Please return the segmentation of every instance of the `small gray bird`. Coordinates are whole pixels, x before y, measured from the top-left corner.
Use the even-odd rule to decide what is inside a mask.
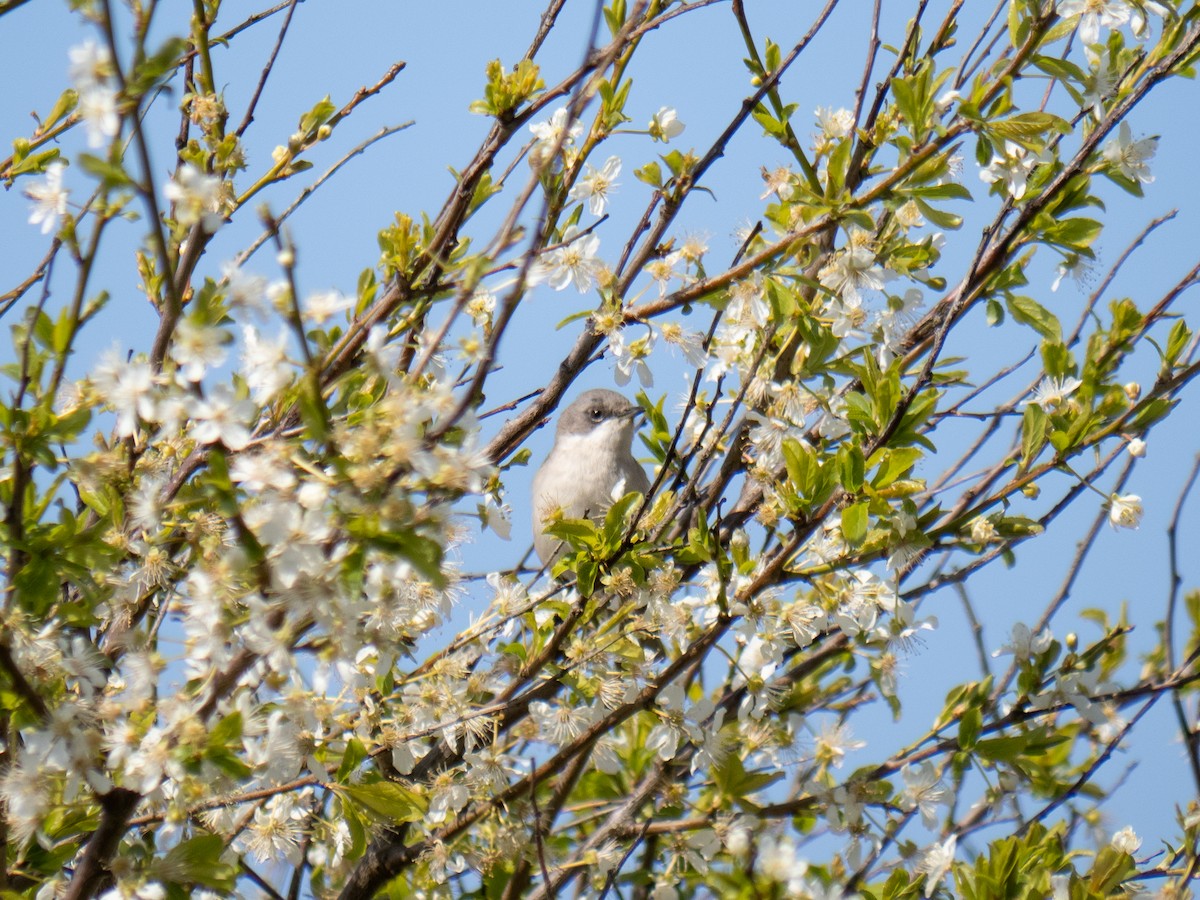
[[[645,494],[649,488],[649,479],[630,451],[635,431],[634,418],[642,410],[619,394],[607,389],[594,389],[585,392],[559,415],[553,448],[533,478],[534,547],[543,564],[553,563],[561,551],[563,541],[543,532],[546,521],[559,509],[565,518],[601,518],[613,502],[613,492],[623,479],[622,494],[634,491]]]

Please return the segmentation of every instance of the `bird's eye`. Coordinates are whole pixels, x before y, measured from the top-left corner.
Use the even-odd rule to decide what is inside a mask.
[[[592,408],[589,412],[589,416],[593,422],[600,422],[604,417],[603,411],[599,408]]]

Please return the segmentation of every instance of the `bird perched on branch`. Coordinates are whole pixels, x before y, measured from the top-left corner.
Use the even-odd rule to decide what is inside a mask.
[[[554,446],[533,478],[534,547],[543,564],[551,564],[562,551],[563,541],[543,531],[556,512],[567,518],[601,518],[617,497],[632,491],[648,493],[649,482],[645,472],[631,453],[636,419],[642,410],[619,393],[604,388],[585,391],[558,417]]]

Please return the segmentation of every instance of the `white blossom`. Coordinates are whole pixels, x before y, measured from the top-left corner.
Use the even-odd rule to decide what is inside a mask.
[[[181,373],[186,380],[193,383],[201,381],[208,369],[222,364],[226,357],[225,345],[229,340],[229,336],[224,330],[189,317],[180,320],[172,337],[172,356],[180,367]]]
[[[222,276],[226,285],[226,294],[230,307],[236,311],[244,311],[256,317],[264,317],[269,313],[270,307],[267,301],[268,286],[265,277],[248,273],[235,264],[227,261],[222,267]]]
[[[529,127],[537,140],[527,155],[529,163],[534,169],[539,169],[548,163],[556,150],[560,152],[572,146],[575,140],[582,132],[582,125],[576,120],[568,124],[569,112],[565,106],[555,111],[548,122],[532,123]]]
[[[228,449],[235,451],[243,449],[249,442],[251,436],[249,424],[256,412],[256,405],[248,399],[238,399],[232,388],[224,384],[218,384],[205,397],[193,399],[190,403],[190,416],[195,421],[194,434],[199,443],[208,444],[220,442]]]
[[[884,285],[888,275],[878,262],[874,252],[867,244],[857,241],[852,237],[851,243],[818,272],[820,282],[844,302],[853,302],[863,290],[880,290]]]
[[[653,386],[653,374],[647,362],[655,343],[655,333],[649,330],[639,337],[627,341],[625,335],[627,328],[616,331],[609,335],[609,349],[613,356],[616,364],[615,379],[618,385],[625,386],[636,375],[641,385],[647,388]]]
[[[595,234],[579,235],[576,226],[570,226],[563,232],[560,246],[543,254],[530,270],[530,281],[534,284],[545,281],[558,292],[573,284],[580,293],[586,293],[595,285],[604,269],[603,263],[597,258],[600,240]]]
[[[938,805],[950,806],[953,801],[953,792],[942,783],[940,775],[932,762],[926,761],[916,765],[906,764],[901,771],[904,784],[902,796],[908,808],[919,810],[924,825],[931,829],[936,826]]]
[[[841,767],[847,752],[860,749],[866,746],[866,741],[854,739],[848,725],[828,720],[815,737],[814,756],[819,763],[836,767]]]
[[[586,200],[590,212],[596,216],[602,216],[605,212],[610,194],[619,185],[615,180],[621,171],[621,160],[615,156],[610,156],[601,168],[597,169],[589,164],[585,164],[585,174],[576,181],[569,193],[569,198],[573,200]]]
[[[1137,852],[1143,842],[1137,835],[1131,826],[1126,826],[1114,834],[1111,841],[1112,847],[1120,852],[1131,855]]]
[[[854,124],[853,112],[845,108],[818,107],[816,111],[817,123],[821,130],[823,135],[832,139],[840,139],[848,136],[853,128]]]
[[[71,47],[68,51],[68,76],[78,91],[83,91],[101,85],[107,85],[112,77],[112,58],[108,49],[98,44],[91,38],[81,44]]]
[[[92,149],[102,149],[119,131],[120,121],[117,109],[117,95],[113,89],[103,86],[98,86],[79,93],[77,110],[86,127],[88,147]]]
[[[34,203],[28,220],[30,224],[41,225],[41,233],[47,234],[55,230],[60,219],[66,215],[69,193],[62,185],[66,165],[60,161],[54,161],[45,169],[44,180],[32,184],[24,192]]]
[[[990,184],[1003,183],[1005,193],[1014,201],[1021,200],[1026,193],[1029,176],[1037,166],[1051,161],[1047,151],[1031,152],[1021,145],[1010,141],[1005,141],[1003,154],[995,154],[988,166],[980,172],[980,179]]]
[[[1085,283],[1090,279],[1093,269],[1092,261],[1078,254],[1072,254],[1056,266],[1056,275],[1051,285],[1051,292],[1057,291],[1065,277],[1080,283]]]
[[[1025,662],[1047,650],[1053,641],[1053,635],[1050,630],[1044,629],[1035,635],[1027,625],[1021,622],[1017,622],[1013,625],[1009,644],[1004,645],[999,649],[993,652],[992,657],[998,657],[1005,654],[1012,654],[1017,661]]]
[[[656,141],[668,142],[685,130],[685,123],[678,119],[677,112],[674,108],[663,106],[652,118],[648,127],[651,138]]]
[[[807,862],[800,857],[791,837],[785,834],[779,837],[768,836],[761,841],[758,850],[757,868],[768,881],[784,886],[786,896],[798,896],[804,884],[804,879],[809,867]]]
[[[770,171],[764,168],[762,175],[765,184],[765,188],[759,199],[765,200],[773,193],[781,200],[785,202],[791,199],[795,191],[795,187],[793,183],[793,174],[789,168],[782,166]]]
[[[333,290],[311,294],[307,297],[303,305],[304,318],[316,326],[323,326],[335,315],[349,309],[352,305],[352,301],[339,291]]]
[[[1119,28],[1129,20],[1131,10],[1126,0],[1059,0],[1056,11],[1064,19],[1080,16],[1078,26],[1080,38],[1087,47],[1100,42],[1100,28],[1110,29]]]
[[[91,376],[91,381],[96,391],[117,414],[116,433],[119,438],[130,437],[136,433],[139,421],[152,422],[156,420],[156,377],[150,364],[143,359],[125,360],[116,349],[107,352]]]
[[[917,872],[925,874],[924,897],[930,898],[940,882],[949,872],[954,862],[957,835],[952,835],[943,842],[931,845],[917,866]]]
[[[117,96],[113,81],[113,60],[108,50],[89,39],[82,44],[73,47],[68,51],[69,61],[69,76],[78,93],[77,111],[86,126],[88,146],[93,149],[103,148],[119,131],[120,121],[117,111]]]
[[[1156,153],[1158,138],[1153,136],[1134,141],[1128,121],[1122,121],[1115,137],[1106,142],[1102,150],[1102,156],[1108,162],[1124,177],[1137,183],[1146,184],[1153,182],[1154,178],[1148,164]]]
[[[288,336],[285,331],[280,330],[274,338],[262,338],[255,326],[245,325],[242,329],[242,350],[241,355],[242,371],[254,402],[263,405],[271,402],[292,382],[294,370],[286,355]]]
[[[165,197],[175,205],[175,217],[180,226],[189,227],[198,222],[205,233],[213,234],[223,223],[223,184],[220,178],[206,174],[190,163],[183,163],[164,189]]]
[[[1122,528],[1137,529],[1143,516],[1144,510],[1140,496],[1132,494],[1120,495],[1113,493],[1109,502],[1109,523],[1114,528]]]
[[[664,297],[668,290],[670,279],[681,277],[676,268],[682,257],[679,250],[669,254],[652,259],[645,265],[645,271],[657,285],[660,298]]]
[[[1081,380],[1071,376],[1057,378],[1046,376],[1035,388],[1033,397],[1025,402],[1029,405],[1037,405],[1048,411],[1055,409],[1064,402],[1066,398],[1075,392],[1082,384]]]

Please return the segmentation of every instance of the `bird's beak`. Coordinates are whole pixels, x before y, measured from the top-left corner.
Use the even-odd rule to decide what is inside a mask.
[[[639,417],[644,418],[644,410],[639,406],[634,405],[630,407],[622,413],[620,414],[622,418],[628,418],[635,420]]]

